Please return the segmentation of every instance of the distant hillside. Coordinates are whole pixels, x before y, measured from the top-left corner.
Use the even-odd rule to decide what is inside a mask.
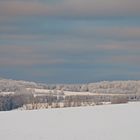
[[[89,106],[105,104],[111,104],[126,103],[129,101],[140,101],[140,81],[111,81],[113,82],[105,81],[96,83],[80,84],[62,84],[50,85],[32,82],[3,79],[1,77],[0,82],[0,111],[13,110],[11,109],[19,108],[30,109],[51,108],[69,107],[82,106]]]
[[[104,81],[95,83],[81,84],[53,84],[55,85],[44,84],[32,82],[24,81],[19,81],[8,79],[6,79],[0,78],[0,93],[3,92],[13,92],[20,91],[23,89],[31,88],[34,89],[41,89],[58,90],[68,91],[79,92],[87,92],[96,93],[113,94],[140,94],[140,81]]]

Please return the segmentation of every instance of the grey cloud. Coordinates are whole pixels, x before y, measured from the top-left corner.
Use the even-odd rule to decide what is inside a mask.
[[[69,0],[62,1],[55,3],[55,2],[51,4],[49,3],[45,3],[41,1],[34,1],[36,2],[28,1],[14,1],[10,0],[12,1],[1,1],[0,4],[0,15],[3,16],[19,16],[23,15],[27,16],[34,15],[42,15],[52,17],[115,17],[139,16],[140,10],[140,1],[138,0],[93,0],[73,0],[69,1]]]

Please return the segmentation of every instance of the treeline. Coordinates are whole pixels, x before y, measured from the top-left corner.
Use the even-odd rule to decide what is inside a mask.
[[[109,102],[113,104],[120,103],[125,103],[128,101],[140,101],[140,81],[118,81],[110,82],[106,81],[102,82],[85,84],[60,84],[54,85],[38,84],[31,82],[7,80],[0,79],[0,111],[4,111],[11,110],[22,107],[27,105],[31,106],[30,109],[38,109],[38,105],[40,105],[40,107],[44,105],[45,108],[58,107],[65,107],[78,106],[95,105],[101,104],[104,102]],[[81,92],[99,93],[100,94],[86,95],[73,95],[67,96],[63,93],[66,91]],[[39,89],[45,89],[50,90],[50,93],[45,94],[43,93],[39,93],[35,92],[34,88]]]
[[[68,96],[65,98],[65,102],[68,107],[71,106],[75,106],[90,105],[100,105],[105,103],[106,102],[110,102],[112,104],[127,103],[129,99],[128,98],[128,97],[123,95],[119,96],[112,96],[96,95],[83,95],[85,96],[81,95],[80,96],[78,95],[74,95],[72,96]]]
[[[62,97],[58,99],[58,97],[54,96],[53,97],[49,96],[43,97],[43,99],[40,95],[40,97],[36,97],[35,99],[36,101],[31,104],[24,105],[24,109],[32,109],[49,108],[54,108],[71,107],[86,106],[90,106],[106,104],[107,103],[112,104],[127,103],[128,101],[128,97],[126,96],[120,96],[122,97],[116,96],[111,96],[113,97],[108,96],[104,96],[90,95],[73,95],[71,96],[64,96],[66,97],[62,96]]]
[[[17,92],[27,88],[43,88],[43,86],[39,86],[39,84],[32,82],[20,81],[10,80],[4,79],[0,79],[0,92]]]
[[[62,90],[66,91],[81,92],[88,92],[95,93],[112,94],[140,94],[140,81],[114,81],[110,82],[108,81],[105,81],[101,82],[85,84],[69,84],[53,85],[47,85],[45,86],[44,84],[44,88],[51,89],[51,90],[55,89],[60,90],[64,89]]]
[[[30,94],[17,94],[15,95],[0,95],[0,111],[6,111],[15,109],[21,107],[25,104],[27,104],[31,103],[32,99],[33,101],[33,96]]]
[[[52,95],[50,94],[42,96],[36,96],[33,94],[17,94],[11,95],[11,94],[9,95],[1,95],[0,98],[0,111],[4,111],[13,110],[13,109],[25,107],[25,109],[34,109],[47,108],[51,108],[68,107],[85,106],[100,105],[105,103],[116,104],[122,103],[126,103],[129,101],[136,101],[140,100],[140,95],[71,95],[67,96],[63,95]]]
[[[121,96],[109,96],[99,95],[101,96],[95,95],[81,95],[63,96],[54,96],[50,95],[40,96],[35,96],[32,94],[20,94],[16,95],[10,95],[0,96],[0,111],[6,111],[11,110],[25,106],[26,106],[26,109],[38,109],[43,107],[44,105],[44,108],[49,108],[66,107],[84,106],[97,105],[102,104],[105,102],[109,102],[113,104],[123,103],[127,103],[129,99],[128,97],[123,95]]]
[[[32,82],[20,81],[10,80],[4,79],[0,79],[0,92],[18,92],[20,89],[25,88],[35,88],[42,89],[59,90],[67,91],[80,92],[87,92],[96,93],[113,94],[140,94],[140,81],[104,81],[95,83],[79,84],[59,84],[51,85],[36,83]]]

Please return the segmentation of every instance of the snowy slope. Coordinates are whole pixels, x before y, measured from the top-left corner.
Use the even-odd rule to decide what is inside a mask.
[[[99,106],[89,107],[69,108],[57,109],[39,110],[33,111],[20,111],[0,112],[0,140],[140,140],[140,103],[128,103],[130,104],[114,105]]]

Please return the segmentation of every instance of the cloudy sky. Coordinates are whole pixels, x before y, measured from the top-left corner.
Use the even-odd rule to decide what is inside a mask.
[[[136,80],[140,79],[140,0],[0,0],[0,77],[33,81],[49,83],[83,83],[100,81],[105,80]]]

